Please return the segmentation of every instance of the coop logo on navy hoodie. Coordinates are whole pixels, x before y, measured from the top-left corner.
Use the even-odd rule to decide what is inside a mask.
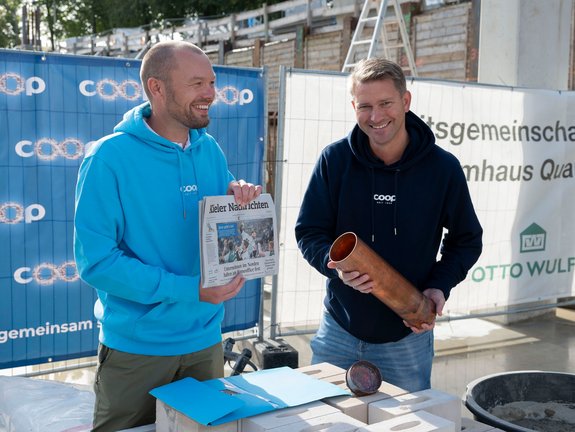
[[[374,194],[373,198],[376,203],[379,204],[383,203],[387,204],[391,204],[396,201],[396,197],[395,195],[375,194]]]

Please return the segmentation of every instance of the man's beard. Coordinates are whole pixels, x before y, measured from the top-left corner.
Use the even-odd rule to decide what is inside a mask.
[[[171,102],[167,105],[167,110],[170,115],[180,123],[190,129],[198,129],[207,127],[210,121],[209,117],[199,117],[195,115],[192,110],[177,103],[175,97],[174,93],[171,88],[168,88],[167,97]],[[209,106],[210,102],[202,102]]]

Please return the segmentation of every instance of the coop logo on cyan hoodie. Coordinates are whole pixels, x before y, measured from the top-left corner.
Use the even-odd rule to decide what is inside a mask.
[[[51,285],[59,281],[70,283],[78,281],[79,277],[76,266],[75,261],[68,261],[58,265],[50,263],[42,263],[34,267],[19,267],[14,273],[14,279],[16,283],[23,284],[28,284],[32,282],[36,282],[40,285]]]
[[[0,75],[0,92],[12,96],[17,96],[23,93],[27,96],[43,93],[46,88],[46,84],[44,80],[38,77],[25,77],[15,73],[10,72]]]
[[[7,202],[5,203],[0,203],[0,224],[7,224],[12,225],[22,223],[32,223],[43,219],[46,214],[45,208],[39,204],[33,204],[26,206],[19,203],[11,202]]]
[[[62,158],[69,160],[77,160],[82,158],[87,148],[93,142],[84,143],[80,140],[76,138],[66,138],[60,141],[48,137],[44,137],[34,141],[26,140],[22,140],[16,143],[15,147],[15,151],[20,157],[25,158],[36,157],[41,160],[46,161],[51,161]]]
[[[197,185],[193,184],[195,185],[184,185],[180,187],[180,192],[184,193],[185,194],[196,194],[198,190],[198,189]]]

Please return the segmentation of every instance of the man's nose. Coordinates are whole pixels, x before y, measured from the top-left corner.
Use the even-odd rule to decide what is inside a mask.
[[[215,99],[216,95],[215,87],[212,86],[212,85],[209,85],[205,86],[202,92],[202,97],[213,100]]]
[[[370,119],[373,123],[374,122],[381,119],[383,117],[384,111],[384,110],[378,107],[374,107],[371,112]]]

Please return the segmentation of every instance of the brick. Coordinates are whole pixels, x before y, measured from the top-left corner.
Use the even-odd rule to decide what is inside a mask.
[[[205,426],[193,420],[187,416],[172,408],[158,399],[156,401],[156,432],[239,432],[239,421],[235,421],[216,426]]]
[[[321,402],[315,402],[295,407],[278,410],[242,419],[241,422],[241,432],[264,432],[274,430],[279,427],[285,427],[299,422],[308,420],[317,417],[325,416],[329,414],[340,413],[337,409],[331,406]]]
[[[363,423],[368,423],[368,407],[371,403],[408,393],[407,391],[384,381],[376,393],[371,395],[358,397],[356,396],[340,396],[324,399],[324,402],[335,407],[345,414],[350,416]]]
[[[448,420],[424,411],[419,411],[396,417],[358,429],[356,432],[387,432],[391,431],[412,432],[456,432],[455,424]]]
[[[375,423],[412,412],[420,411],[424,411],[452,421],[455,425],[457,431],[461,430],[461,399],[447,393],[432,389],[421,391],[398,396],[371,403],[368,409],[368,423],[371,424]]]

